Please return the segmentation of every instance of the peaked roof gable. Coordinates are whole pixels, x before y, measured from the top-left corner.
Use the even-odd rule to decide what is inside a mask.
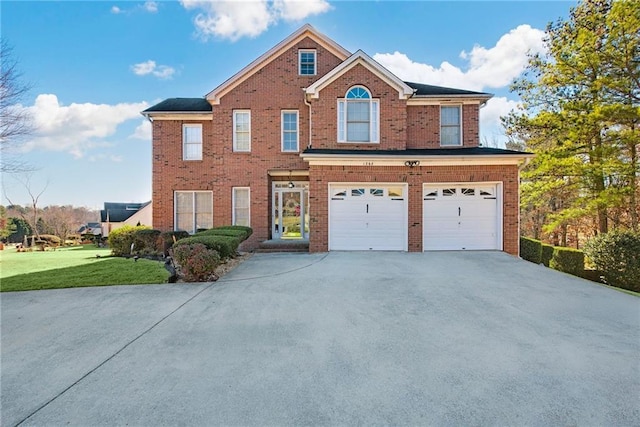
[[[337,57],[343,61],[350,56],[350,52],[325,35],[319,32],[312,25],[306,24],[299,29],[228,79],[216,88],[207,94],[205,98],[213,105],[219,104],[222,97],[238,85],[250,77],[261,68],[268,64],[289,48],[305,38],[308,37],[315,41]]]
[[[407,99],[413,95],[414,89],[408,85],[376,61],[364,52],[359,50],[328,73],[311,85],[306,90],[306,94],[313,98],[318,98],[321,90],[330,84],[342,75],[357,65],[361,65],[386,82],[398,91],[400,99]]]

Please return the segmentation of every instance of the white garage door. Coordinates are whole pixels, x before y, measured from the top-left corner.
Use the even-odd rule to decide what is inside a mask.
[[[434,186],[430,185],[423,185],[423,247],[425,251],[432,250],[474,250],[501,249],[498,216],[498,204],[500,198],[495,184],[482,184],[471,183],[467,184]]]
[[[407,251],[407,190],[406,185],[400,184],[396,185],[364,184],[334,185],[329,186],[330,197],[329,204],[329,250],[390,250]]]

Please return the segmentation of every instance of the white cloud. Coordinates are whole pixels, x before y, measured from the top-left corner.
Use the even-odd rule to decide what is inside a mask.
[[[158,11],[158,5],[156,1],[152,1],[148,0],[150,1],[146,1],[142,7],[143,7],[143,9],[150,13],[157,13]]]
[[[175,74],[176,70],[170,66],[164,65],[157,65],[155,61],[149,59],[148,61],[132,65],[131,69],[136,75],[141,76],[151,74],[161,79],[169,79]]]
[[[255,37],[267,30],[271,26],[281,20],[288,21],[296,21],[305,19],[309,16],[324,13],[330,9],[329,3],[325,0],[222,0],[218,1],[196,0],[181,0],[182,6],[188,10],[201,10],[194,19],[197,34],[205,40],[211,37],[217,37],[234,41],[244,37]]]
[[[152,137],[152,128],[151,124],[147,119],[143,119],[139,125],[135,129],[132,135],[128,136],[131,138],[139,139],[147,141],[151,141]]]
[[[460,57],[468,62],[466,69],[459,68],[446,61],[437,66],[416,62],[410,59],[406,54],[398,52],[391,53],[376,53],[373,58],[403,80],[419,82],[435,85],[449,86],[471,90],[484,90],[484,88],[498,88],[506,86],[523,71],[527,63],[527,52],[538,53],[544,50],[543,36],[544,32],[526,25],[521,25],[501,37],[495,45],[488,49],[478,45],[474,46],[470,52],[462,51]]]
[[[32,115],[37,130],[31,139],[27,140],[22,147],[24,151],[39,150],[68,152],[77,158],[83,157],[88,150],[97,147],[107,147],[113,145],[105,139],[115,134],[119,125],[131,119],[138,118],[141,111],[148,107],[147,102],[131,103],[122,103],[114,105],[85,103],[81,104],[73,103],[67,106],[62,105],[55,94],[39,94],[33,106],[27,107]]]
[[[484,107],[480,109],[480,119],[481,141],[483,143],[490,142],[488,143],[500,145],[505,141],[504,130],[501,124],[500,117],[506,115],[513,110],[517,109],[518,101],[510,100],[505,97],[495,97],[490,99]]]
[[[122,11],[119,7],[115,6],[112,6],[111,11],[111,13],[115,14],[119,14],[123,12]]]

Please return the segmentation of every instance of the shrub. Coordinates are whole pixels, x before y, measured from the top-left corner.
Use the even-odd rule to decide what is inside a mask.
[[[541,258],[541,262],[547,267],[551,266],[550,265],[550,261],[553,255],[554,251],[554,246],[542,243],[542,247]]]
[[[135,235],[138,230],[149,229],[151,228],[147,226],[135,226],[125,225],[110,232],[108,236],[108,243],[114,256],[125,256],[131,254],[131,244],[135,242]]]
[[[253,232],[252,228],[251,227],[236,225],[229,225],[231,226],[227,226],[215,227],[218,229],[226,229],[237,230],[241,230],[245,231],[246,235],[246,236],[245,240],[251,236]]]
[[[163,242],[163,252],[166,254],[169,248],[171,248],[175,242],[181,239],[189,237],[191,235],[186,231],[179,230],[175,231],[167,231],[161,233],[161,238]]]
[[[61,238],[55,235],[45,234],[40,234],[39,238],[36,242],[36,243],[41,244],[45,244],[53,246],[57,246],[61,244],[62,241]],[[28,241],[30,241],[36,236],[30,236]]]
[[[532,262],[536,264],[540,264],[542,259],[542,243],[538,240],[524,237],[520,237],[520,256],[524,259],[528,261]]]
[[[607,284],[635,291],[640,293],[640,233],[628,232],[613,232],[599,235],[586,243],[585,250],[587,255],[598,271],[602,273]]]
[[[562,247],[554,247],[553,255],[549,264],[551,268],[580,277],[584,277],[584,254],[582,251],[570,248]]]
[[[200,243],[209,249],[217,251],[222,259],[234,257],[240,242],[237,238],[228,236],[212,235],[196,235],[179,240],[173,245],[174,251],[178,246]]]
[[[220,264],[220,256],[217,251],[209,249],[204,245],[200,243],[184,244],[178,245],[173,249],[174,259],[180,265],[183,276],[186,281],[197,282],[207,281],[211,279],[217,266]]]
[[[234,229],[224,228],[215,228],[196,233],[197,236],[202,235],[212,235],[229,236],[233,237],[238,238],[241,242],[247,239],[247,234],[245,230]]]
[[[162,249],[162,241],[160,240],[161,232],[160,230],[150,229],[139,229],[134,232],[134,251],[139,253],[157,255]]]

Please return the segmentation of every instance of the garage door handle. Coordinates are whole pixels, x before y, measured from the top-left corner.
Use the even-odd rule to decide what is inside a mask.
[[[369,210],[369,206],[367,203],[366,208],[366,212],[367,214]]]
[[[461,207],[458,208],[459,213],[458,213],[460,217],[461,215]]]

